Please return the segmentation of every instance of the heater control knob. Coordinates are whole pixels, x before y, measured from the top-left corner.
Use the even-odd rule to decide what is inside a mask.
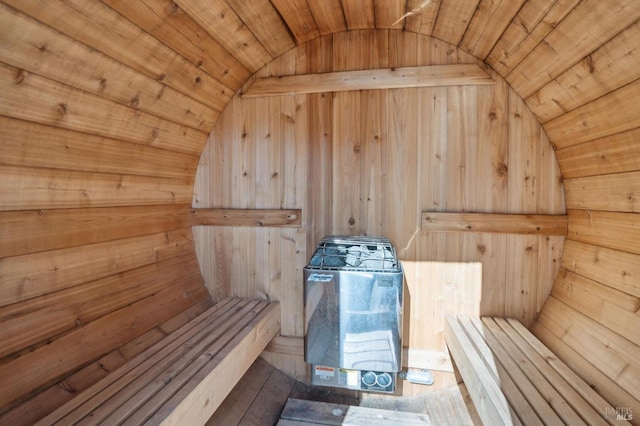
[[[392,377],[387,373],[382,373],[377,376],[377,382],[380,387],[384,388],[388,387],[391,383],[392,381]]]
[[[369,371],[365,373],[364,373],[361,378],[362,383],[366,386],[374,386],[376,382],[377,378],[375,373]]]

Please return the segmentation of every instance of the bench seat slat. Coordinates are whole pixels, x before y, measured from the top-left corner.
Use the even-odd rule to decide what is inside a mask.
[[[586,424],[593,426],[605,426],[608,424],[588,402],[555,370],[550,366],[540,354],[517,332],[512,323],[503,318],[492,318],[500,328],[522,352],[548,382],[552,386],[556,389],[573,409],[576,414],[579,415]]]
[[[118,424],[123,421],[165,387],[173,387],[177,386],[184,369],[213,344],[223,345],[229,341],[230,337],[225,337],[227,333],[231,335],[239,321],[249,322],[248,315],[258,302],[254,301],[243,301],[229,308],[220,316],[193,335],[190,339],[171,351],[160,363],[154,365],[132,382],[124,383],[121,390],[87,415],[93,423],[100,421],[106,424]]]
[[[629,423],[607,414],[615,412],[609,404],[515,319],[485,317],[481,319],[456,316],[447,316],[445,323],[445,339],[455,363],[482,420],[486,425],[539,424],[585,424],[601,426],[612,424],[620,425]],[[503,399],[508,402],[509,407],[496,410],[495,401],[501,403]],[[495,396],[497,387],[502,398]],[[535,417],[531,416],[532,410],[536,413]],[[495,403],[486,404],[489,399]]]
[[[227,297],[131,360],[43,419],[37,424],[122,424],[141,424],[146,421],[150,424],[198,424],[191,418],[185,423],[190,413],[182,407],[186,400],[188,406],[199,406],[199,423],[204,424],[240,378],[280,329],[280,303]],[[206,381],[208,387],[215,388],[216,396],[213,400],[199,385],[201,381]],[[225,367],[237,366],[238,372],[225,375]],[[237,357],[231,363],[225,357]]]
[[[477,319],[479,326],[485,326],[493,337],[490,346],[492,350],[501,360],[505,359],[509,364],[508,372],[522,389],[528,389],[527,396],[529,402],[534,408],[542,419],[553,424],[562,424],[563,421],[572,425],[581,426],[586,424],[557,391],[551,386],[534,365],[529,362],[521,351],[500,328],[495,322],[493,318],[483,318],[481,322]],[[514,406],[514,410],[519,413],[521,408]]]

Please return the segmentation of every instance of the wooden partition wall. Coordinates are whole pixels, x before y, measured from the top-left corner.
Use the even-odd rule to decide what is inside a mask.
[[[386,236],[391,239],[405,268],[408,286],[404,345],[413,349],[445,354],[442,336],[444,311],[515,316],[530,325],[548,295],[559,264],[564,236],[523,235],[503,233],[447,233],[422,230],[422,211],[545,214],[564,214],[563,186],[552,146],[530,110],[500,76],[494,75],[495,84],[351,91],[315,94],[251,97],[234,96],[211,133],[199,164],[195,188],[194,208],[302,209],[302,224],[295,227],[198,226],[194,230],[200,265],[207,285],[215,298],[230,293],[249,297],[265,294],[282,302],[282,336],[303,337],[303,290],[302,271],[320,237],[329,234]],[[317,39],[287,53],[258,73],[257,77],[407,66],[476,63],[476,59],[451,45],[426,36],[391,30],[343,32]],[[477,267],[458,271],[436,262],[476,262]]]

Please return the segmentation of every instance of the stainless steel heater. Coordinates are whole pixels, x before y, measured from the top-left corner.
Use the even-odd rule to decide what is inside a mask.
[[[403,271],[392,245],[387,238],[327,236],[321,240],[308,264],[304,269],[305,319],[305,361],[311,364],[312,374],[312,384],[370,391],[391,393],[395,392],[397,376],[401,370],[402,341]]]

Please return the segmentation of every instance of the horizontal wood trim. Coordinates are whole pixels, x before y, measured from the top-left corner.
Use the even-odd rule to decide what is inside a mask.
[[[124,344],[200,301],[209,296],[198,272],[189,277],[147,298],[103,317],[77,329],[44,346],[1,365],[0,374],[4,381],[14,385],[0,387],[0,406],[3,406],[33,390],[52,383],[71,371]]]
[[[346,91],[399,88],[424,87],[433,87],[457,85],[478,85],[495,84],[494,80],[476,64],[456,64],[452,65],[438,65],[361,70],[258,78],[247,87],[242,96],[251,97]]]
[[[191,209],[191,225],[194,226],[206,225],[211,226],[239,226],[262,227],[301,227],[302,210],[298,209]]]
[[[186,204],[176,205],[142,206],[127,206],[100,208],[20,211],[0,212],[0,258],[78,246],[151,234],[185,228],[189,226],[188,217],[190,205]]]
[[[472,232],[497,233],[548,235],[567,235],[567,215],[540,215],[518,214],[476,213],[430,212],[422,212],[422,229],[426,231],[441,232]]]

